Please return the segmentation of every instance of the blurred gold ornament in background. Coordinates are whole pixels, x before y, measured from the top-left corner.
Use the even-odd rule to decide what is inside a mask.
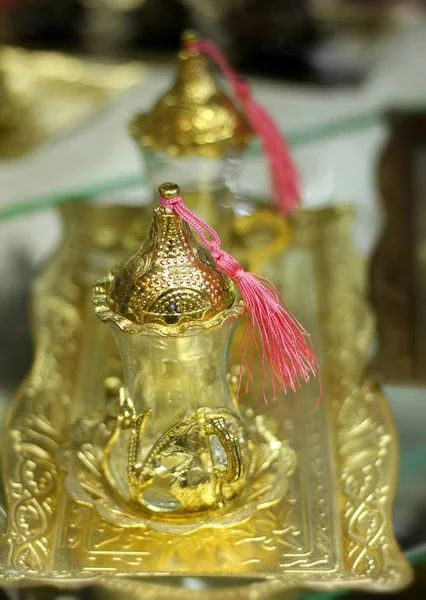
[[[156,205],[158,186],[165,180],[179,180],[187,205],[214,227],[218,227],[222,237],[228,239],[233,215],[233,197],[239,172],[242,155],[252,140],[253,134],[246,118],[220,86],[207,57],[196,51],[187,51],[186,44],[198,40],[195,32],[187,31],[182,34],[181,49],[178,55],[176,77],[170,88],[158,98],[149,111],[137,114],[130,121],[130,132],[141,152],[152,194],[152,206]]]
[[[131,134],[140,146],[149,148],[153,151],[163,152],[172,156],[191,156],[204,155],[213,157],[242,151],[252,139],[252,132],[246,120],[229,97],[219,87],[208,63],[208,59],[198,52],[185,50],[184,44],[198,39],[194,32],[188,31],[182,35],[182,48],[178,56],[178,63],[176,79],[172,87],[161,96],[148,113],[136,115],[132,120],[130,126]]]
[[[2,79],[0,83],[0,159],[11,159],[26,153],[38,146],[59,135],[65,134],[94,115],[120,93],[143,80],[147,70],[143,63],[131,62],[115,65],[98,63],[65,55],[57,52],[32,51],[3,45],[0,49],[0,68],[2,72]]]

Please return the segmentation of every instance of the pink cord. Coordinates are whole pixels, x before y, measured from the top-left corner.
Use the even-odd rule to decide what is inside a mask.
[[[203,52],[215,61],[232,87],[234,95],[242,105],[253,130],[259,137],[264,151],[267,157],[272,181],[276,196],[277,210],[289,214],[300,205],[300,185],[298,172],[287,145],[280,131],[268,113],[252,96],[249,84],[238,75],[231,67],[217,46],[206,40],[201,40],[188,43],[187,49]]]
[[[271,380],[273,399],[276,400],[276,390],[280,388],[285,391],[289,386],[294,392],[301,384],[301,380],[308,381],[318,370],[318,363],[308,334],[288,310],[278,292],[269,280],[245,271],[233,257],[220,248],[220,239],[216,231],[189,209],[180,196],[168,199],[159,196],[159,202],[161,206],[171,209],[192,227],[198,234],[202,242],[210,251],[219,270],[233,279],[240,291],[248,313],[248,324],[242,340],[242,359],[241,366],[245,366],[247,370],[246,392],[251,378],[251,367],[253,348],[256,348],[262,367],[262,386],[263,400],[267,402],[264,381],[265,376]],[[238,395],[240,391],[242,378],[241,368]],[[206,233],[210,235],[211,239],[206,238]]]

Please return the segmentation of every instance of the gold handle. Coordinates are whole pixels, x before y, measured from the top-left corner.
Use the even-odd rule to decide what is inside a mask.
[[[289,244],[292,238],[292,231],[289,222],[287,218],[267,208],[259,208],[253,214],[236,217],[234,221],[234,231],[240,243],[244,249],[244,256],[245,268],[254,272],[258,272],[262,270],[262,263],[282,252]]]
[[[141,480],[140,475],[142,467],[137,461],[139,446],[140,435],[144,428],[147,420],[151,414],[150,410],[137,414],[132,401],[126,394],[124,388],[120,387],[118,391],[119,413],[116,419],[116,426],[114,431],[105,447],[103,455],[103,466],[104,472],[110,484],[115,490],[116,484],[109,467],[109,458],[110,452],[123,430],[131,430],[128,453],[127,465],[128,481],[131,500],[137,502],[141,489]]]
[[[206,421],[206,432],[210,435],[216,435],[224,449],[227,457],[227,466],[219,465],[215,465],[213,468],[216,475],[222,484],[225,483],[229,484],[234,483],[241,477],[241,453],[237,439],[229,433],[225,427],[224,419],[220,417],[215,417]]]

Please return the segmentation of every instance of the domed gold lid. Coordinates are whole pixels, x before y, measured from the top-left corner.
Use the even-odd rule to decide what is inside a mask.
[[[160,207],[154,210],[151,228],[144,242],[133,250],[124,261],[103,280],[95,285],[93,291],[93,302],[97,313],[102,320],[114,322],[120,329],[133,333],[143,333],[151,325],[159,325],[155,329],[167,335],[176,335],[192,326],[196,328],[202,323],[204,329],[217,326],[227,319],[236,317],[244,312],[244,307],[237,289],[231,279],[218,270],[208,250],[195,239],[188,225],[170,209]],[[179,188],[174,184],[163,184],[160,188],[160,195],[172,197],[179,194]],[[170,326],[178,326],[173,334]]]
[[[211,72],[207,58],[195,50],[190,51],[183,49],[179,52],[177,76],[173,86],[160,97],[149,113],[137,114],[130,122],[130,133],[141,147],[148,147],[156,151],[162,151],[175,156],[192,156],[196,155],[215,156],[223,155],[233,149],[242,150],[250,141],[252,134],[249,124],[232,101],[218,86]],[[182,35],[182,44],[198,39],[194,32],[188,31]]]

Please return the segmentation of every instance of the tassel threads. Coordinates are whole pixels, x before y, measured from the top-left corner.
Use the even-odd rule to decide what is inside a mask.
[[[217,46],[210,41],[195,39],[187,42],[187,49],[204,53],[208,56],[218,65],[231,87],[234,95],[241,105],[253,130],[259,136],[264,152],[267,157],[271,179],[276,197],[277,210],[288,215],[299,206],[301,197],[299,175],[295,164],[292,158],[287,144],[282,134],[266,110],[252,96],[249,84],[238,75],[231,67]]]
[[[180,196],[178,185],[168,183],[160,186],[159,202],[161,206],[171,209],[192,227],[198,234],[202,242],[210,251],[219,270],[233,279],[240,291],[248,313],[248,325],[243,337],[241,350],[242,356],[241,366],[245,366],[248,372],[246,391],[252,378],[250,370],[254,349],[256,349],[262,367],[262,386],[263,400],[267,402],[264,382],[266,376],[271,381],[273,400],[276,400],[276,391],[281,388],[286,391],[288,387],[294,391],[301,385],[301,380],[307,382],[311,375],[315,376],[318,369],[317,360],[308,334],[288,310],[276,289],[269,280],[245,271],[233,257],[220,248],[220,239],[216,231],[191,211]],[[241,388],[242,370],[241,368],[238,394]],[[206,238],[206,234],[210,235],[211,239]]]

